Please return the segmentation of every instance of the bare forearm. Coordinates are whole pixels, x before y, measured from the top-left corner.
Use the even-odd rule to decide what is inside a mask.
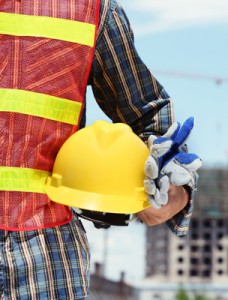
[[[169,200],[167,204],[167,205],[162,206],[159,210],[153,207],[152,206],[138,213],[139,218],[148,226],[152,226],[163,223],[171,218],[184,208],[187,204],[189,200],[189,193],[187,189],[183,186],[177,186],[171,185],[168,194]]]

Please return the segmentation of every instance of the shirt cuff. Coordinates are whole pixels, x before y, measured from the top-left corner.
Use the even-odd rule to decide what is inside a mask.
[[[184,209],[183,209],[177,214],[172,218],[170,220],[166,221],[166,224],[171,231],[173,233],[177,236],[183,236],[187,234],[189,229],[189,226],[193,210],[194,195],[195,189],[196,188],[190,188],[188,187],[190,195],[190,199],[188,203]]]

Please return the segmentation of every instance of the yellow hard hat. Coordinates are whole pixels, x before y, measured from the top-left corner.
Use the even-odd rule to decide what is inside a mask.
[[[149,154],[149,150],[142,140],[136,135],[128,125],[121,123],[111,124],[105,121],[96,121],[95,123],[78,131],[69,138],[62,146],[56,158],[53,169],[52,176],[49,177],[46,184],[46,192],[50,199],[56,202],[69,206],[92,211],[109,213],[132,214],[140,211],[150,206],[145,193],[143,185],[144,176],[144,166]]]

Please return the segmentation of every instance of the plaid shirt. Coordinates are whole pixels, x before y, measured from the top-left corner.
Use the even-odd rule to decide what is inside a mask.
[[[69,223],[64,225],[51,228],[42,229],[27,231],[10,231],[0,230],[0,300],[72,300],[76,299],[81,300],[87,295],[89,282],[89,268],[90,256],[88,243],[85,231],[81,222],[74,213],[73,220]]]
[[[116,0],[102,0],[100,21],[94,59],[90,76],[89,83],[92,87],[95,98],[101,108],[108,117],[114,122],[124,122],[131,126],[134,132],[140,136],[145,142],[150,134],[160,135],[164,134],[174,121],[174,116],[172,102],[169,96],[162,86],[151,73],[139,56],[135,47],[133,33],[128,19],[124,11]],[[168,228],[177,235],[183,235],[187,232],[192,211],[192,199],[187,207],[167,222]],[[193,199],[193,192],[191,198]]]
[[[173,122],[172,102],[165,90],[153,76],[138,55],[134,45],[133,34],[128,20],[124,12],[116,0],[102,0],[99,30],[93,63],[89,81],[92,86],[95,98],[106,115],[114,122],[123,122],[129,124],[136,134],[140,135],[145,141],[150,134],[163,135]],[[89,249],[85,232],[80,221],[74,215],[74,220],[68,224],[52,228],[17,232],[0,230],[0,299],[9,300],[31,300],[46,299],[57,300],[84,299],[88,291],[89,269]],[[192,208],[192,200],[187,207],[166,223],[176,235],[182,235],[187,232]],[[85,125],[85,111],[84,113],[81,126]]]

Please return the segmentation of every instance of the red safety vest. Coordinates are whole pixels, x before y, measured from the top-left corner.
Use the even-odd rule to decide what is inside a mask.
[[[13,1],[3,0],[0,5],[0,148],[0,228],[8,230],[28,230],[51,227],[68,223],[72,218],[71,210],[67,207],[50,201],[44,191],[44,184],[47,177],[51,173],[55,158],[60,147],[69,136],[77,130],[82,112],[85,92],[94,52],[95,40],[99,15],[99,0],[79,0]]]

